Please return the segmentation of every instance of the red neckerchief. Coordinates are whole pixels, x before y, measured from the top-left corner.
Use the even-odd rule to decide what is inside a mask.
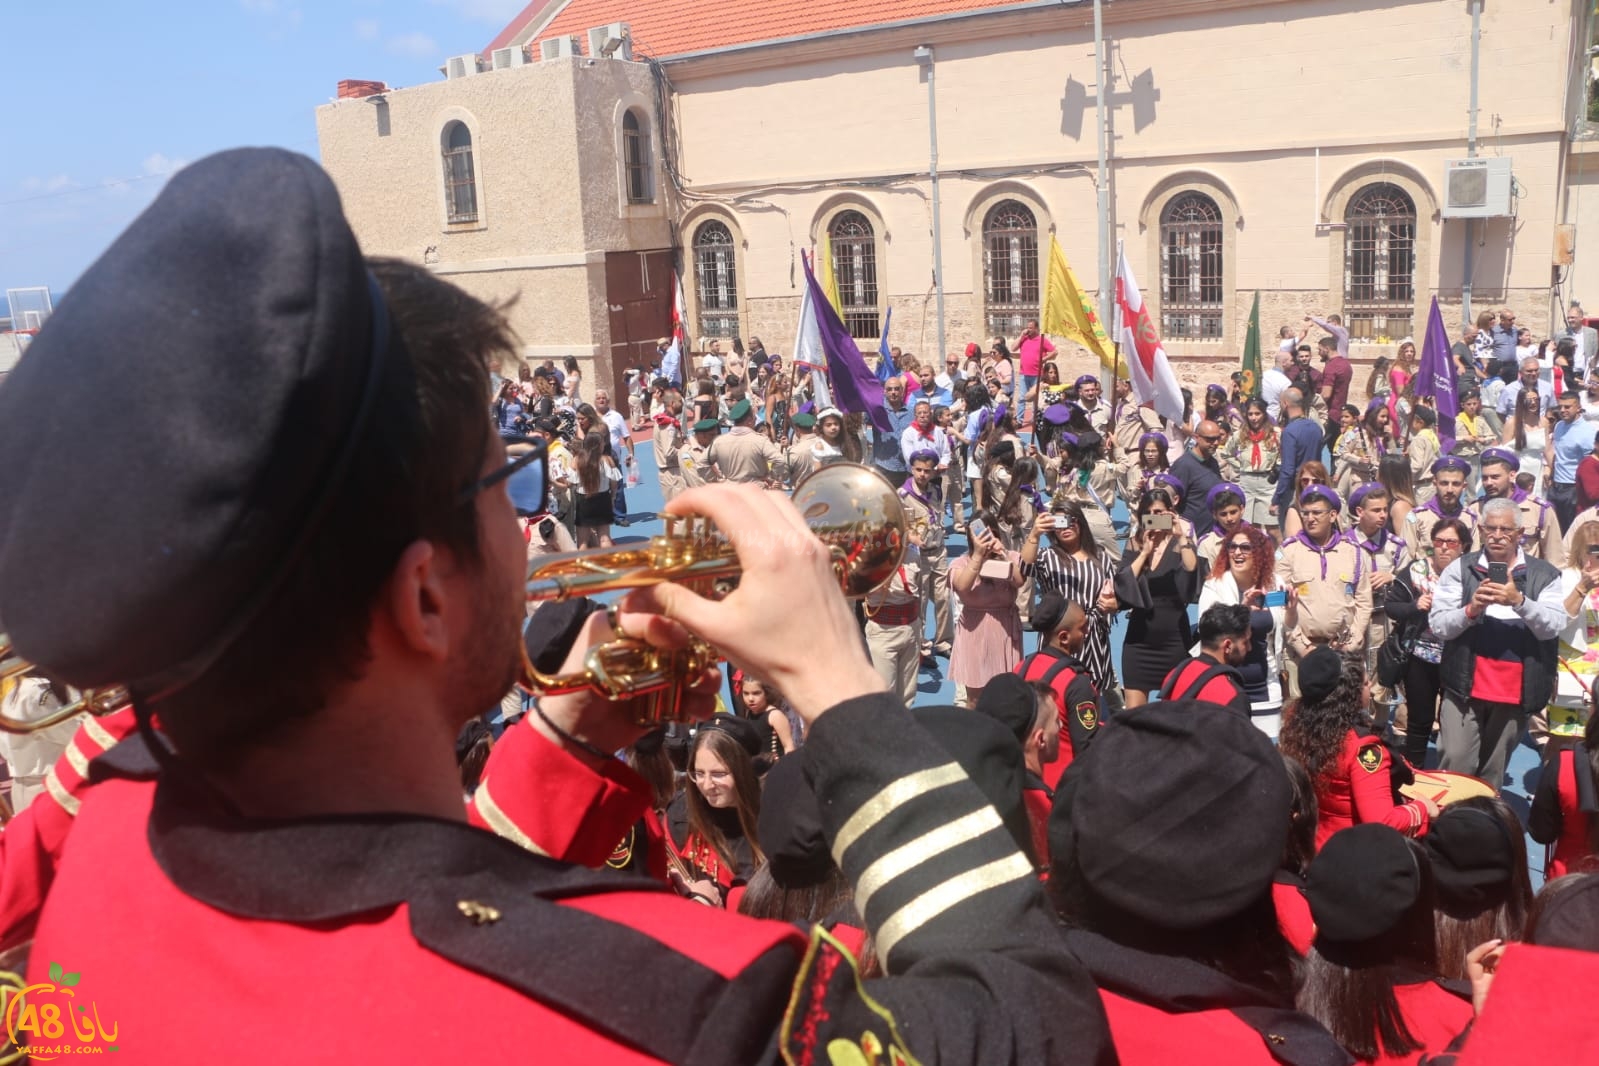
[[[1271,432],[1271,426],[1266,426],[1257,434],[1251,430],[1247,433],[1252,444],[1251,467],[1258,468],[1262,460],[1261,445]]]
[[[932,441],[935,439],[935,434],[937,430],[936,424],[929,426],[924,431],[920,426],[913,423],[914,429],[915,427],[925,440]]]
[[[670,425],[675,429],[681,429],[680,424],[678,419],[668,414],[663,413],[652,416],[655,423],[660,426]]]

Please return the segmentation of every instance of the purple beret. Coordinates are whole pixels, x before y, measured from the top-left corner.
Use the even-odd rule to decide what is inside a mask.
[[[1383,489],[1382,485],[1378,482],[1368,482],[1360,485],[1351,491],[1349,498],[1349,506],[1353,509],[1359,508],[1366,497],[1375,491]]]
[[[1485,449],[1481,454],[1480,459],[1482,463],[1496,462],[1505,463],[1511,470],[1519,471],[1520,465],[1519,458],[1509,449],[1496,447]]]
[[[1169,443],[1164,434],[1157,432],[1148,432],[1139,437],[1138,446],[1140,450],[1147,444],[1151,442],[1157,443],[1163,450],[1169,448]]]
[[[1078,377],[1074,383],[1075,387],[1080,387],[1086,384],[1091,383],[1098,384],[1099,380],[1097,376],[1090,374],[1085,374]]]
[[[1214,510],[1217,505],[1218,498],[1225,494],[1235,494],[1241,501],[1247,498],[1245,492],[1237,483],[1221,482],[1211,488],[1207,493],[1205,503],[1208,510]]]
[[[1453,456],[1444,456],[1435,461],[1430,468],[1434,475],[1446,471],[1455,471],[1469,476],[1471,469],[1470,463],[1461,457]]]
[[[1150,488],[1163,487],[1181,497],[1186,495],[1185,487],[1182,481],[1170,474],[1164,472],[1154,476],[1150,480]]]
[[[1335,512],[1342,509],[1342,501],[1336,492],[1331,488],[1325,485],[1312,485],[1304,490],[1299,497],[1299,506],[1304,506],[1313,500],[1319,498],[1329,503]]]

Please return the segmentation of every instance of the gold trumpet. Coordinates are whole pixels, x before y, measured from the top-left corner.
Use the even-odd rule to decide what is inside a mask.
[[[530,568],[526,591],[529,601],[560,601],[571,597],[676,582],[708,595],[724,594],[742,570],[732,543],[702,518],[665,516],[666,530],[644,546],[585,550],[535,561]],[[891,484],[876,471],[861,465],[838,463],[820,468],[796,484],[791,498],[812,532],[829,548],[841,590],[847,598],[865,597],[888,580],[900,567],[906,548],[907,519],[902,502]],[[696,637],[683,649],[664,650],[633,639],[621,638],[591,648],[581,670],[562,675],[543,674],[524,658],[523,687],[538,695],[591,690],[612,700],[647,697],[638,722],[643,726],[684,719],[683,702],[688,681],[722,660],[715,648]]]
[[[120,685],[84,690],[79,697],[37,720],[26,721],[0,713],[0,731],[16,735],[23,735],[48,729],[80,714],[86,713],[96,717],[107,716],[128,706],[131,700],[126,689]],[[34,672],[33,664],[14,654],[9,636],[0,633],[0,683]]]

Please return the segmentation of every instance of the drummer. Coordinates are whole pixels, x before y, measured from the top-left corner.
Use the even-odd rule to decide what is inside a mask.
[[[1424,797],[1399,804],[1394,802],[1394,788],[1412,781],[1410,767],[1402,761],[1395,763],[1382,739],[1373,733],[1365,708],[1364,661],[1358,654],[1346,658],[1328,648],[1318,648],[1304,657],[1299,666],[1300,698],[1296,709],[1285,714],[1279,741],[1281,752],[1301,763],[1315,785],[1319,817],[1316,844],[1318,849],[1333,833],[1358,823],[1381,822],[1413,837],[1422,835],[1438,812],[1438,804]]]

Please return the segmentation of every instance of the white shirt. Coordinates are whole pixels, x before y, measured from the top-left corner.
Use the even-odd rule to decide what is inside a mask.
[[[1279,417],[1281,393],[1291,385],[1291,380],[1286,373],[1279,368],[1273,367],[1262,374],[1261,387],[1261,394],[1267,405],[1268,413],[1274,421]]]
[[[616,410],[610,409],[601,416],[608,429],[613,453],[618,461],[630,461],[631,455],[628,426],[625,418]]]
[[[942,428],[934,426],[932,439],[930,443],[913,422],[901,435],[901,452],[908,465],[912,454],[920,450],[933,449],[939,454],[938,466],[940,470],[947,468],[951,457],[949,438]]]
[[[701,357],[701,367],[709,371],[713,379],[720,380],[723,376],[723,360],[716,354],[709,353]]]

